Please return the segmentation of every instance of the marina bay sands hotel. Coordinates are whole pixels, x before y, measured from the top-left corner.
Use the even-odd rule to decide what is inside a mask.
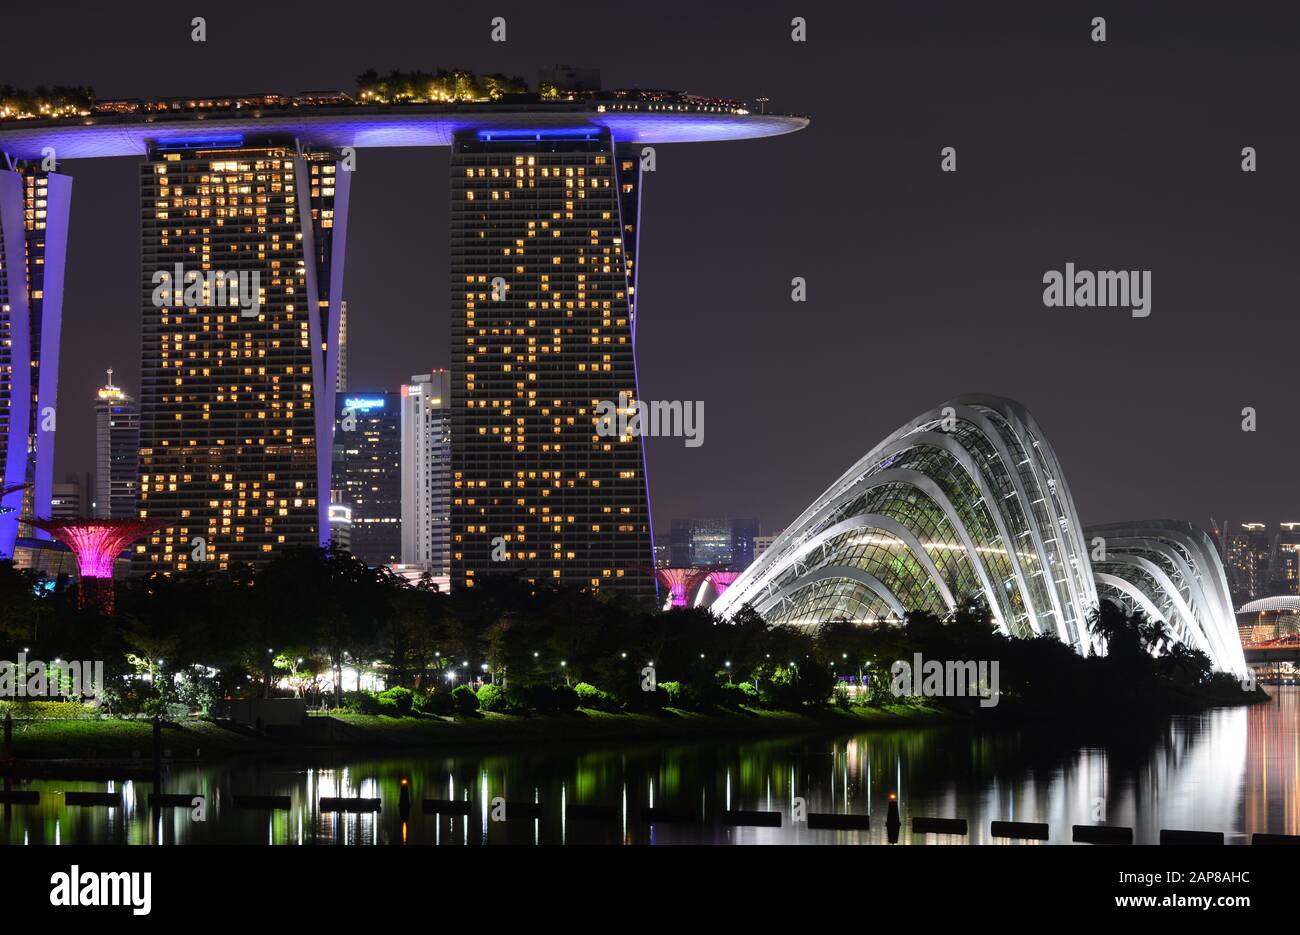
[[[58,421],[58,379],[72,183],[64,163],[89,158],[139,159],[141,264],[139,308],[98,310],[101,315],[141,315],[139,518],[168,524],[133,547],[133,568],[140,573],[184,571],[199,562],[258,564],[286,546],[327,543],[340,317],[352,175],[367,169],[366,148],[450,146],[452,443],[452,587],[470,587],[492,572],[639,595],[655,592],[643,440],[598,433],[595,406],[625,393],[636,401],[637,249],[642,173],[656,144],[748,139],[796,132],[808,119],[754,112],[741,104],[669,92],[628,91],[415,103],[343,95],[109,102],[0,115],[0,433],[4,479],[0,556],[36,533],[21,520],[49,516]],[[68,333],[69,341],[94,341],[94,333]]]

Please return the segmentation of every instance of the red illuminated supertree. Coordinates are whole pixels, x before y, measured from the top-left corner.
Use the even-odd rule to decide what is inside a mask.
[[[708,569],[686,568],[661,568],[656,571],[660,582],[670,590],[670,606],[675,608],[687,606],[689,594],[694,588],[708,573]]]
[[[43,530],[69,547],[76,557],[80,576],[78,608],[95,607],[105,614],[112,613],[114,605],[113,570],[114,562],[123,550],[138,539],[166,526],[165,521],[133,519],[124,520],[89,518],[81,518],[69,520],[33,519],[26,521],[34,527]]]

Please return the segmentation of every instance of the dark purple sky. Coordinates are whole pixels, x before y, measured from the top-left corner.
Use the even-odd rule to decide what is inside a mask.
[[[638,358],[644,398],[705,401],[705,445],[649,441],[652,508],[660,531],[676,516],[749,513],[776,531],[880,438],[920,411],[968,390],[1012,396],[1030,407],[1058,452],[1086,523],[1153,517],[1299,520],[1300,417],[1296,397],[1298,200],[1296,11],[1275,3],[771,3],[494,3],[267,2],[251,5],[59,3],[56,28],[6,37],[0,84],[90,84],[101,98],[344,88],[365,68],[500,70],[535,81],[538,66],[558,62],[600,68],[605,86],[667,87],[746,99],[770,96],[772,109],[812,115],[810,129],[775,140],[663,147],[643,200]],[[448,364],[446,150],[362,150],[354,184],[345,290],[351,312],[349,371],[353,388],[391,388],[414,372]],[[94,450],[90,396],[109,365],[133,391],[139,367],[137,162],[121,159],[66,163],[75,180],[62,370],[58,473],[89,468]],[[1041,276],[1072,261],[1086,269],[1151,269],[1153,315],[1138,321],[1121,309],[1045,309]],[[190,16],[208,16],[208,44],[189,42]],[[810,302],[790,303],[790,277],[807,277]],[[489,19],[507,17],[508,43],[489,42]],[[939,172],[941,147],[957,147],[958,173]],[[1242,174],[1239,151],[1258,148],[1260,172]],[[789,41],[793,15],[808,19],[809,42]],[[1258,408],[1259,432],[1240,431],[1241,407]],[[1090,19],[1107,16],[1108,42],[1090,42]]]

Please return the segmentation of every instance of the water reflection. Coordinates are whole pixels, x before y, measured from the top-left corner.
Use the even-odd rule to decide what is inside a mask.
[[[1252,832],[1300,833],[1300,688],[1277,688],[1271,704],[1170,719],[1100,739],[1070,737],[1054,726],[992,732],[934,728],[869,733],[850,737],[590,749],[549,746],[496,755],[477,751],[394,758],[343,760],[304,765],[262,760],[172,770],[165,791],[206,796],[207,821],[195,822],[188,808],[150,809],[148,783],[41,781],[18,786],[41,792],[40,805],[5,808],[0,839],[7,843],[234,843],[373,845],[391,844],[686,843],[886,843],[884,821],[889,793],[898,792],[903,821],[900,844],[1012,843],[989,836],[992,819],[1048,823],[1051,843],[1069,843],[1072,825],[1105,822],[1134,828],[1137,843],[1155,843],[1162,828],[1223,831],[1229,843],[1247,843]],[[789,821],[799,797],[810,811],[872,816],[870,831],[819,830]],[[970,836],[911,834],[911,817],[965,817]],[[720,822],[725,810],[780,811],[782,827],[728,827]],[[65,805],[66,791],[120,792],[125,807],[114,809]],[[382,812],[322,812],[317,803],[329,797],[382,799]],[[287,795],[291,807],[278,811],[236,809],[234,795]],[[693,811],[704,820],[689,824],[646,823],[644,806]],[[404,822],[398,806],[402,779],[409,779],[414,806]],[[443,814],[426,814],[420,805],[425,798],[460,803]],[[541,818],[510,816],[516,803],[541,803]],[[602,806],[598,814],[569,814],[570,806]],[[493,820],[503,806],[507,821]]]

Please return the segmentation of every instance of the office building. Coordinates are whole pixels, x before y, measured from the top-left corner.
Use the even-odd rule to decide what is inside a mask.
[[[402,491],[401,450],[401,410],[399,394],[390,392],[357,392],[339,395],[334,441],[339,457],[335,464],[334,483],[338,503],[350,508],[350,551],[367,564],[377,566],[399,561],[401,554]]]
[[[109,368],[107,383],[98,389],[94,404],[96,428],[96,459],[93,515],[98,518],[129,519],[136,515],[138,482],[139,414],[133,398],[112,382],[113,369]]]
[[[451,373],[440,369],[427,374],[417,374],[401,389],[401,512],[402,522],[401,565],[441,578],[448,576],[450,564],[450,515],[452,459],[451,452]]]
[[[672,522],[670,537],[670,564],[675,567],[687,567],[743,570],[754,561],[758,524],[756,519],[713,518],[709,519],[677,519]]]

